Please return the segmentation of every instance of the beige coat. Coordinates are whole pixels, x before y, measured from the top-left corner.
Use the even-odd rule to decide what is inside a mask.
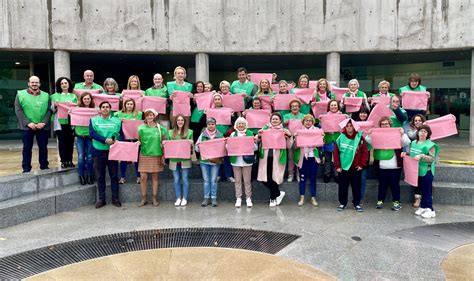
[[[272,178],[277,184],[281,184],[283,181],[283,179],[285,171],[285,166],[287,165],[281,165],[279,160],[280,158],[280,150],[274,149],[273,152],[273,165]],[[259,159],[258,175],[257,179],[258,181],[267,182],[267,165],[268,153],[268,149],[264,149],[264,157],[261,159]]]

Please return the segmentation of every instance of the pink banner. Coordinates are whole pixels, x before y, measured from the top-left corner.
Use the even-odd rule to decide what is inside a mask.
[[[340,132],[341,128],[339,127],[339,123],[348,118],[343,114],[324,114],[326,115],[321,115],[319,119],[320,119],[321,127],[322,128],[324,132]]]
[[[432,134],[430,138],[432,140],[434,140],[444,138],[449,136],[458,134],[458,133],[455,121],[456,121],[456,117],[451,114],[449,114],[438,118],[426,121],[426,123],[430,128],[432,130]]]
[[[225,107],[230,108],[234,110],[234,112],[240,112],[245,110],[245,94],[232,94],[230,95],[225,95],[224,94],[222,103],[223,107]]]
[[[90,122],[90,119],[94,117],[99,115],[99,114],[96,108],[75,107],[73,107],[72,109],[71,107],[69,114],[71,118],[71,125],[76,126],[89,126]]]
[[[324,145],[323,132],[321,129],[317,128],[309,130],[307,129],[301,129],[297,131],[296,142],[296,146],[299,147],[320,147]]]
[[[123,100],[128,99],[132,99],[136,100],[142,97],[143,97],[143,91],[139,90],[123,90],[122,93],[122,98]]]
[[[250,73],[250,80],[257,85],[259,85],[260,81],[264,79],[267,79],[271,84],[272,82],[273,74],[271,73]]]
[[[144,121],[142,120],[131,120],[123,119],[122,122],[122,128],[125,140],[134,140],[139,138],[138,135],[138,126],[141,126],[139,125],[144,124]]]
[[[246,113],[246,119],[248,122],[248,127],[251,128],[256,128],[261,129],[262,127],[270,122],[270,118],[271,114],[268,110],[261,109],[263,110],[247,110]]]
[[[78,101],[80,99],[81,95],[85,92],[87,92],[93,95],[96,94],[94,95],[100,94],[100,90],[89,90],[83,89],[85,90],[73,90],[73,92],[77,97]]]
[[[190,104],[190,99],[191,93],[189,92],[174,91],[172,94],[173,103],[174,102],[181,103]]]
[[[372,147],[375,149],[401,149],[401,137],[400,128],[372,128],[371,138],[372,140]]]
[[[163,141],[164,147],[164,157],[167,158],[191,159],[191,151],[192,147],[189,140],[170,140],[168,141]]]
[[[334,86],[332,86],[331,89],[331,93],[335,95],[337,101],[341,101],[344,94],[345,93],[349,91],[349,88],[341,88]]]
[[[288,121],[288,126],[287,126],[289,131],[293,134],[298,130],[303,128],[303,126],[301,120],[295,119],[291,119],[289,120]]]
[[[107,101],[111,104],[112,108],[111,110],[114,111],[119,111],[119,107],[120,97],[115,95],[99,94],[94,94],[93,97],[94,102],[97,107],[102,103],[102,102]]]
[[[70,108],[78,106],[77,105],[77,104],[69,102],[57,102],[57,110],[58,118],[61,119],[67,119],[68,117],[69,112]]]
[[[159,114],[166,114],[167,99],[165,98],[154,96],[144,96],[142,100],[142,104],[141,111],[143,111],[143,112],[147,109],[152,108],[156,110]]]
[[[374,125],[374,127],[379,127],[379,122],[382,117],[387,116],[389,117],[392,116],[392,112],[388,107],[381,104],[377,104],[372,110],[367,120],[368,121],[372,121]]]
[[[137,142],[132,142],[116,141],[115,143],[110,146],[109,154],[108,158],[109,160],[124,161],[138,162],[138,157],[139,143]]]
[[[184,116],[191,116],[190,101],[190,93],[188,92],[184,92],[176,91],[172,93],[173,109],[173,116],[177,116],[177,115],[181,114]]]
[[[320,116],[327,113],[327,109],[329,101],[321,101],[319,102],[315,102],[312,106],[312,111],[314,115],[318,120]]]
[[[221,108],[211,108],[206,110],[206,114],[207,118],[211,117],[215,118],[218,125],[231,125],[231,123],[232,109],[223,107]]]
[[[220,139],[215,139],[202,142],[198,143],[201,156],[201,159],[206,160],[208,159],[219,158],[223,157],[227,155],[226,146],[226,139],[224,138],[218,138]]]
[[[345,97],[344,100],[345,111],[350,113],[359,111],[362,104],[363,98],[357,97]]]
[[[402,93],[402,107],[406,110],[426,110],[427,108],[429,94],[430,93],[426,92],[407,91]]]
[[[314,94],[314,88],[306,88],[304,89],[298,89],[294,90],[294,93],[303,103],[308,104],[313,100]]]
[[[357,121],[355,122],[359,127],[359,131],[363,132],[365,136],[371,128],[374,128],[374,122],[372,121]]]
[[[298,97],[293,94],[277,94],[273,96],[274,111],[275,110],[289,110],[289,103],[291,100],[298,99]]]
[[[279,93],[279,84],[272,84],[271,87],[272,91],[276,93]]]
[[[213,92],[205,92],[201,93],[198,93],[194,95],[195,100],[197,105],[198,110],[202,110],[210,108],[212,104]]]
[[[283,130],[273,129],[267,129],[269,130],[264,130],[261,135],[262,141],[262,145],[263,149],[286,149],[286,141]]]
[[[407,156],[405,156],[404,158],[403,156],[403,161],[404,181],[407,183],[415,187],[419,186],[418,185],[419,161],[411,157]]]
[[[377,97],[372,97],[372,101],[371,103],[374,107],[377,104],[384,105],[386,106],[390,104],[390,99],[392,98],[389,96],[382,96],[384,97],[379,96]]]
[[[310,80],[309,83],[309,88],[313,89],[313,93],[315,89],[316,89],[318,81],[316,80]]]
[[[239,137],[231,137],[227,139],[227,155],[230,156],[236,156],[253,155],[254,153],[254,138],[250,136],[243,136]]]
[[[270,96],[258,96],[260,100],[262,105],[262,109],[271,110],[272,110],[272,107],[273,103]]]

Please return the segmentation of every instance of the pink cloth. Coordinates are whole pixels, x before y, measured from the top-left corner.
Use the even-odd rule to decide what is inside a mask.
[[[317,128],[313,129],[301,129],[297,131],[296,142],[296,146],[301,148],[302,147],[320,147],[324,145],[323,134],[322,136],[323,132],[320,128]]]
[[[312,111],[315,117],[319,119],[320,116],[326,113],[327,113],[327,109],[329,101],[321,101],[319,102],[315,102],[312,106]]]
[[[271,88],[273,92],[278,93],[279,93],[279,84],[271,84]]]
[[[309,89],[310,87],[313,91],[313,93],[315,89],[316,89],[318,81],[316,80],[310,80],[309,83]]]
[[[289,120],[288,121],[288,130],[293,134],[298,130],[303,128],[303,126],[301,120],[295,119],[291,119]]]
[[[372,145],[373,149],[401,149],[401,139],[400,128],[373,128],[371,133]]]
[[[164,147],[164,157],[167,158],[191,159],[191,145],[189,141],[190,140],[166,140],[168,141],[163,141]]]
[[[415,187],[419,186],[418,185],[419,161],[411,157],[407,156],[405,156],[404,158],[403,156],[403,161],[404,181],[407,183]]]
[[[238,137],[231,137],[227,139],[227,155],[230,156],[236,156],[253,155],[254,153],[254,138],[250,136],[242,136]]]
[[[344,94],[345,93],[349,91],[349,88],[341,88],[334,86],[332,86],[331,89],[331,93],[335,95],[337,101],[341,101]]]
[[[320,116],[321,128],[322,128],[324,132],[340,132],[341,128],[339,127],[339,123],[346,119],[349,119],[343,114],[326,114]]]
[[[384,97],[379,96],[377,97],[372,97],[372,105],[379,104],[384,105],[386,106],[390,104],[390,101],[391,97],[389,96],[382,96]]]
[[[136,100],[142,97],[143,95],[143,91],[139,90],[123,90],[122,93],[122,99],[124,100],[128,99],[132,99]]]
[[[388,107],[381,104],[377,104],[372,110],[367,120],[368,121],[372,121],[374,125],[374,127],[379,127],[379,125],[378,125],[381,118],[385,116],[389,117],[392,116],[393,113],[392,112]]]
[[[110,146],[110,148],[108,158],[109,160],[124,161],[138,162],[138,157],[139,143],[137,142],[132,142],[116,141],[115,143]]]
[[[259,98],[261,101],[262,105],[262,109],[272,110],[273,101],[272,103],[271,98],[270,96],[259,96]]]
[[[69,102],[58,102],[57,105],[57,110],[58,118],[61,119],[67,119],[68,117],[69,112],[70,108],[78,106],[77,105],[77,104]]]
[[[427,109],[428,99],[428,92],[407,91],[402,93],[402,107],[406,110],[425,110]]]
[[[223,107],[225,107],[230,108],[234,110],[234,112],[240,112],[245,110],[245,94],[233,94],[231,95],[225,95],[224,94],[222,103]]]
[[[205,92],[201,93],[198,93],[194,95],[195,100],[197,105],[198,110],[202,110],[210,108],[212,104],[213,92]]]
[[[246,116],[245,116],[248,123],[248,127],[251,128],[257,128],[259,129],[270,122],[270,118],[271,114],[268,110],[261,109],[263,110],[249,110],[246,112]]]
[[[167,99],[162,97],[152,96],[144,96],[142,100],[142,104],[141,111],[143,111],[143,112],[147,109],[151,108],[156,110],[159,114],[166,114]]]
[[[273,129],[263,130],[261,137],[262,139],[262,145],[263,149],[286,149],[286,141],[283,130]]]
[[[69,114],[71,118],[71,125],[76,126],[89,126],[90,122],[90,119],[94,117],[99,115],[98,110],[95,108],[76,107],[72,107],[74,108],[71,108]]]
[[[206,114],[207,118],[211,117],[215,118],[218,125],[231,125],[231,121],[232,109],[223,107],[221,108],[211,108],[206,110]]]
[[[350,112],[350,113],[359,111],[362,104],[363,98],[357,97],[345,97],[344,100],[344,104],[346,112]]]
[[[220,138],[218,139],[214,139],[198,143],[201,156],[201,159],[204,160],[223,157],[227,155],[226,146],[226,139],[224,138]]]
[[[273,74],[271,73],[250,73],[250,79],[254,84],[259,85],[260,81],[264,79],[267,79],[270,83],[272,82]]]
[[[144,124],[144,121],[142,120],[131,120],[123,119],[122,122],[122,128],[125,140],[133,140],[138,139],[138,126],[141,126],[139,125]]]
[[[314,94],[314,88],[305,88],[303,89],[298,89],[294,90],[294,93],[303,103],[308,104],[313,100]]]
[[[356,123],[359,128],[359,132],[360,131],[364,133],[364,136],[366,136],[368,132],[371,128],[374,128],[374,122],[372,121],[356,121],[353,123]]]
[[[112,106],[111,110],[114,111],[119,111],[119,107],[120,97],[115,95],[99,94],[92,94],[94,102],[97,107],[104,101],[108,101],[111,105]]]
[[[456,117],[451,114],[449,114],[438,118],[426,121],[426,123],[430,128],[432,130],[432,134],[430,138],[432,140],[434,140],[447,137],[452,135],[456,135],[458,133],[455,121],[456,121]]]
[[[184,116],[191,116],[190,101],[190,93],[188,92],[184,92],[176,91],[172,93],[173,99],[172,98],[173,103],[173,116],[177,116],[177,115],[181,114]]]
[[[292,100],[298,99],[298,97],[293,94],[277,94],[273,96],[274,111],[275,110],[289,110],[289,102]]]
[[[100,94],[100,90],[88,90],[84,89],[86,90],[73,90],[73,92],[77,97],[78,101],[79,100],[81,96],[84,92],[88,92],[93,95],[96,94]]]

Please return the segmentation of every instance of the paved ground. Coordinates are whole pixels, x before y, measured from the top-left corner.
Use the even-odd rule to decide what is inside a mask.
[[[393,212],[388,208],[377,210],[368,207],[364,213],[358,213],[350,209],[337,213],[335,203],[323,202],[316,208],[306,205],[302,207],[284,201],[280,207],[270,209],[264,202],[259,202],[251,209],[243,208],[237,211],[230,202],[223,202],[216,208],[209,207],[205,208],[200,207],[197,202],[192,202],[185,208],[174,208],[171,202],[164,202],[158,207],[147,206],[139,209],[135,203],[125,204],[121,209],[110,205],[98,210],[89,206],[23,224],[0,230],[0,257],[53,244],[100,235],[137,230],[184,227],[226,227],[249,228],[297,234],[302,236],[276,255],[305,263],[342,280],[381,279],[395,280],[418,279],[444,280],[441,264],[442,260],[449,252],[427,244],[397,237],[390,234],[404,229],[433,224],[456,222],[474,221],[474,208],[470,207],[441,205],[435,206],[438,215],[436,219],[424,220],[414,216],[412,207],[405,206],[400,212]]]

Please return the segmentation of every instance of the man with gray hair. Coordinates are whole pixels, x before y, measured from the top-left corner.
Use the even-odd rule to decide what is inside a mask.
[[[76,83],[74,87],[74,89],[79,90],[86,90],[84,89],[91,90],[99,90],[103,91],[103,88],[99,85],[93,82],[94,80],[94,72],[91,70],[85,70],[83,75],[84,79],[84,82]]]

